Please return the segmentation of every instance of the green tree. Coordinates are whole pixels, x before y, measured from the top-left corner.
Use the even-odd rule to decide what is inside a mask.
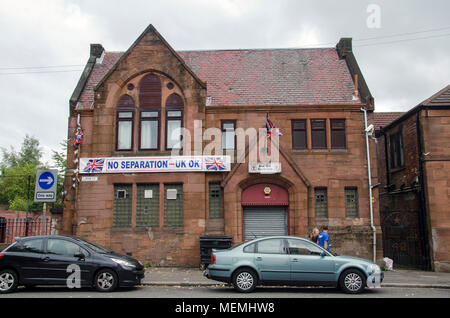
[[[29,195],[30,211],[38,211],[42,209],[42,204],[34,204],[33,199],[33,192],[35,185],[36,171],[37,167],[42,165],[41,160],[42,156],[42,152],[39,141],[37,138],[26,135],[22,144],[19,152],[15,151],[14,146],[8,150],[2,147],[2,161],[0,165],[2,176],[0,179],[0,203],[9,205],[10,209],[18,210],[26,210],[26,203]]]
[[[3,159],[2,162],[2,166],[6,168],[10,168],[18,166],[22,166],[26,164],[30,164],[36,167],[41,165],[42,151],[40,147],[40,143],[38,139],[27,134],[22,144],[20,151],[18,152],[15,151],[14,147],[11,147],[10,152],[4,148],[2,148]]]

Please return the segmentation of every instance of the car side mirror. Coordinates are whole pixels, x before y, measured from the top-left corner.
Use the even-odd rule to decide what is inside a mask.
[[[74,257],[80,259],[78,260],[83,260],[85,259],[85,255],[82,253],[78,253],[74,255]]]
[[[321,257],[323,257],[327,256],[327,253],[324,251],[323,250],[320,254]]]

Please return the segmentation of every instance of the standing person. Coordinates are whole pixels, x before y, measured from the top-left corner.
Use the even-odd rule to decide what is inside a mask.
[[[316,227],[315,227],[310,234],[310,240],[315,243],[318,244],[318,239],[320,232],[318,228]]]
[[[326,226],[323,227],[323,232],[321,233],[320,234],[318,238],[318,244],[322,247],[328,250],[329,250],[330,246],[330,240],[328,232],[328,227]]]

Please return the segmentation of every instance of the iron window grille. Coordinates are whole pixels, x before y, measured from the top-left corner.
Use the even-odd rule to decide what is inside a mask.
[[[315,191],[315,214],[316,218],[328,218],[328,208],[327,189],[325,188],[316,188]]]
[[[118,228],[127,227],[131,227],[132,215],[132,185],[114,185],[114,191],[115,193],[114,198],[113,221],[113,226]],[[120,193],[125,193],[127,194],[124,196],[118,194]]]
[[[355,188],[345,188],[346,208],[346,217],[349,218],[358,218],[359,214],[358,209],[358,198],[357,189]]]

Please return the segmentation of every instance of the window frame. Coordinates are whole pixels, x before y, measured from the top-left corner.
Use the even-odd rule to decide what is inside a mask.
[[[161,188],[159,183],[137,183],[136,186],[137,197],[136,202],[136,228],[146,228],[150,227],[155,228],[159,228],[161,223],[160,216],[160,194]],[[149,216],[146,218],[140,210],[140,205],[145,204],[145,200],[148,200],[147,204],[150,204],[150,200],[151,200],[157,203],[154,211],[150,210]],[[145,190],[153,190],[153,198],[149,199],[145,199],[145,197],[140,197],[141,189],[143,189],[145,194]],[[152,213],[154,213],[153,217],[154,217],[156,223],[152,223]],[[158,191],[156,195],[153,188]]]
[[[168,123],[171,121],[179,121],[181,122],[180,129],[183,130],[184,126],[184,107],[185,105],[184,100],[182,96],[176,93],[172,93],[174,94],[169,95],[166,100],[165,103],[165,145],[164,147],[166,151],[176,150],[180,150],[180,152],[183,148],[183,134],[180,134],[180,147],[178,148],[169,148],[168,145],[168,135],[169,137]],[[170,99],[173,95],[175,95],[179,96],[182,102],[182,106],[168,106],[167,104]],[[168,116],[169,112],[174,112],[177,111],[181,112],[181,115],[176,117],[174,116],[170,117]]]
[[[208,187],[208,214],[209,219],[220,219],[224,218],[223,210],[223,189],[221,186],[220,182],[209,182]],[[212,191],[219,191],[219,198],[218,198],[220,210],[220,214],[221,215],[212,217],[211,214],[212,208],[211,204],[212,200],[211,199],[212,195]],[[218,189],[212,189],[212,187],[218,187]]]
[[[154,109],[148,108],[140,108],[139,113],[140,116],[139,121],[139,151],[156,151],[160,149],[160,145],[161,117],[161,110]],[[142,145],[142,126],[143,122],[156,122],[157,124],[156,148],[143,148]],[[143,117],[142,114],[146,112],[154,112],[158,113],[157,117]]]
[[[163,226],[164,228],[173,229],[184,229],[184,222],[185,220],[184,215],[185,211],[184,210],[184,184],[182,183],[164,183],[164,203]],[[180,224],[168,224],[170,219],[170,217],[167,212],[168,212],[168,201],[177,201],[180,200],[180,204],[181,210],[180,214]],[[177,188],[177,199],[175,200],[169,200],[167,197],[167,190],[172,187],[172,188],[177,187],[181,188],[179,193]]]
[[[305,119],[294,119],[292,120],[291,121],[291,127],[292,145],[292,149],[295,150],[307,150],[308,148],[308,133],[307,120]],[[304,144],[305,144],[304,148],[302,147],[296,147],[295,138],[294,139],[295,134],[294,133],[299,131],[304,132],[305,135],[304,140]],[[295,124],[300,122],[304,124],[304,129],[301,129],[295,128]]]
[[[315,218],[329,218],[328,193],[328,188],[326,187],[315,187],[314,190],[314,213]],[[316,192],[322,190],[320,191],[325,191],[326,199],[326,215],[325,217],[323,216],[318,217],[317,214],[317,194]]]
[[[401,128],[400,130],[394,133],[389,135],[389,164],[391,169],[400,169],[404,167],[405,165],[404,149],[403,140],[403,136]]]
[[[113,223],[112,228],[117,229],[128,229],[133,227],[133,184],[129,183],[114,183],[113,186],[114,195],[113,200],[113,220],[112,218]],[[130,210],[126,212],[126,225],[124,221],[123,223],[124,215],[120,210],[115,210],[120,207],[117,206],[118,201],[124,201],[126,200],[130,201],[129,206],[125,207]],[[127,191],[127,196],[124,198],[117,198],[116,193],[122,190]]]
[[[222,150],[236,150],[237,139],[236,130],[236,120],[221,120],[221,146]],[[234,144],[232,148],[228,147],[223,147],[229,145],[224,145],[224,136],[226,141],[227,140],[225,136],[231,132],[224,128],[225,127],[223,126],[227,124],[232,124],[233,126]]]
[[[347,149],[347,138],[346,123],[346,119],[342,119],[335,118],[331,119],[330,120],[330,129],[331,145],[331,149],[343,149],[343,150]],[[344,145],[342,146],[335,146],[333,141],[333,137],[336,136],[332,133],[337,132],[342,132],[343,130],[344,138]],[[337,123],[338,122],[343,122],[343,128],[333,128],[333,123]]]
[[[135,109],[130,107],[117,107],[116,112],[116,151],[121,152],[126,152],[133,151],[134,147],[134,131],[135,113]],[[122,122],[131,122],[131,141],[130,148],[126,149],[119,149],[119,123]],[[132,113],[132,114],[131,118],[120,118],[120,113]]]
[[[346,218],[359,218],[359,201],[358,188],[356,187],[345,187],[344,191],[345,201],[345,212]],[[355,201],[356,211],[356,215],[349,215],[349,212],[347,202],[347,191],[355,191]]]
[[[314,150],[324,150],[328,149],[327,134],[327,120],[325,119],[312,119],[310,120],[311,140],[311,149]],[[323,131],[324,133],[323,142],[324,140],[324,144],[323,148],[322,146],[319,147],[314,145],[314,132],[320,132]],[[323,122],[323,129],[316,129],[313,127],[314,122]]]

